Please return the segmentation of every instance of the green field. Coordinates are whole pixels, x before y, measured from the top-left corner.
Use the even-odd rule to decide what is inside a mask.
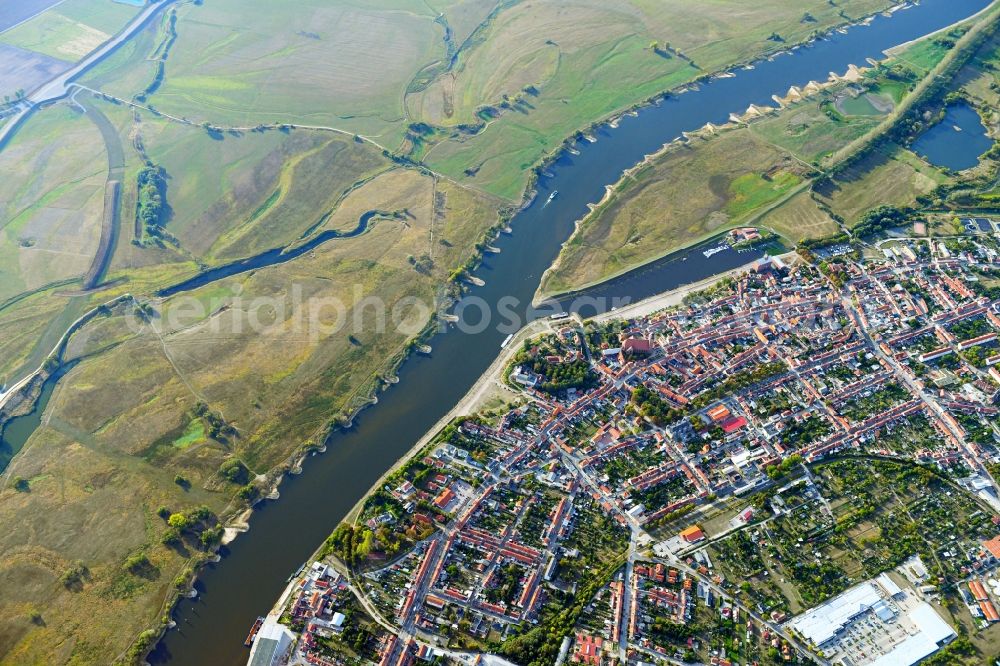
[[[757,222],[762,226],[768,228],[795,243],[808,239],[829,237],[838,233],[840,229],[836,222],[824,211],[817,206],[809,191],[803,191],[762,215]]]
[[[398,144],[405,121],[401,94],[419,69],[441,54],[442,31],[429,7],[421,2],[384,2],[373,7],[370,3],[341,1],[334,3],[311,0],[304,2],[250,0],[218,0],[198,6],[183,5],[178,8],[177,38],[165,61],[165,79],[150,101],[165,112],[224,125],[254,126],[260,123],[283,122],[333,126],[372,136],[391,148]],[[94,73],[95,80],[142,78],[133,71],[151,72],[150,64],[123,55]],[[156,43],[154,25],[145,32],[146,48]]]
[[[291,243],[326,214],[334,209],[342,194],[357,182],[393,166],[369,146],[338,134],[315,132],[249,132],[235,136],[228,134],[212,137],[204,129],[160,121],[144,114],[142,133],[148,157],[168,174],[167,195],[172,210],[166,226],[184,250],[205,263],[225,262]]]
[[[104,185],[107,175],[107,161],[100,133],[85,117],[62,106],[42,115],[23,129],[0,155],[0,169],[5,175],[0,184],[0,303],[16,295],[85,273],[96,250],[103,204]]]
[[[885,113],[878,108],[877,109],[872,99],[866,94],[853,97],[847,97],[839,107],[848,115],[867,116],[881,116]],[[873,98],[881,103],[884,101]]]
[[[935,38],[925,38],[906,47],[895,54],[896,58],[919,71],[928,72],[941,61],[950,49],[943,43]]]
[[[138,12],[138,8],[111,0],[67,0],[1,35],[0,42],[31,50],[66,61],[76,62],[121,30]]]
[[[103,198],[108,165],[101,134],[86,117],[65,107],[57,107],[42,114],[24,127],[0,154],[0,168],[6,176],[0,180],[0,348],[0,377],[11,378],[44,361],[44,344],[54,345],[59,336],[58,327],[67,325],[81,313],[61,291],[72,287],[88,270],[98,247],[103,209]]]
[[[1000,93],[997,89],[1000,85],[1000,79],[997,72],[997,67],[1000,63],[1000,37],[994,36],[958,76],[964,90],[975,99],[981,100],[985,105],[995,107],[1000,101]]]
[[[791,152],[798,158],[811,163],[818,163],[848,142],[862,135],[877,124],[878,119],[863,117],[853,117],[849,119],[835,120],[824,112],[823,105],[833,103],[825,99],[822,101],[809,99],[795,104],[779,113],[762,119],[752,124],[752,131],[768,141]]]

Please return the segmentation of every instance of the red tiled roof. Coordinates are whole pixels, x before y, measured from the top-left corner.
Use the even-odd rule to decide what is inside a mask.
[[[731,417],[722,422],[721,427],[726,434],[730,434],[737,431],[745,426],[747,422],[745,418],[741,416],[737,417]]]

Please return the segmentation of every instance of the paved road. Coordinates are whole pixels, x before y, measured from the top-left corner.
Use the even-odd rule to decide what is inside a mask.
[[[26,96],[26,103],[18,114],[12,117],[0,130],[0,150],[8,138],[12,135],[23,121],[40,105],[55,101],[67,95],[71,82],[109,55],[138,32],[154,17],[177,0],[161,0],[149,6],[138,15],[120,32],[88,55],[73,67],[40,86]]]
[[[43,357],[46,361],[62,349],[72,334],[86,319],[93,317],[100,308],[113,306],[128,301],[135,302],[131,294],[127,293],[113,299],[86,312],[70,324],[51,351]],[[10,398],[16,395],[46,368],[44,359],[40,366],[4,390],[0,392],[0,410],[4,407]]]
[[[4,391],[0,391],[0,408],[2,408],[6,403],[9,397],[16,394],[30,382],[38,372],[36,371],[21,379]]]

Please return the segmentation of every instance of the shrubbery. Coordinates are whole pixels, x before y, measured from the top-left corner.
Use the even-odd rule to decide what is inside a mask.
[[[147,233],[156,237],[162,236],[162,226],[165,209],[165,196],[166,184],[161,167],[147,166],[138,171],[138,191],[137,216]]]

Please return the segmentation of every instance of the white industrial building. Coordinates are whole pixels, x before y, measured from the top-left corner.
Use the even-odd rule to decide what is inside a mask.
[[[289,629],[274,619],[269,617],[261,627],[254,640],[247,666],[275,666],[283,661],[296,637]]]
[[[884,572],[875,579],[858,584],[825,603],[794,618],[786,625],[826,655],[832,663],[847,666],[910,666],[931,655],[956,636],[955,632],[928,603],[920,600],[908,590],[903,590]]]

